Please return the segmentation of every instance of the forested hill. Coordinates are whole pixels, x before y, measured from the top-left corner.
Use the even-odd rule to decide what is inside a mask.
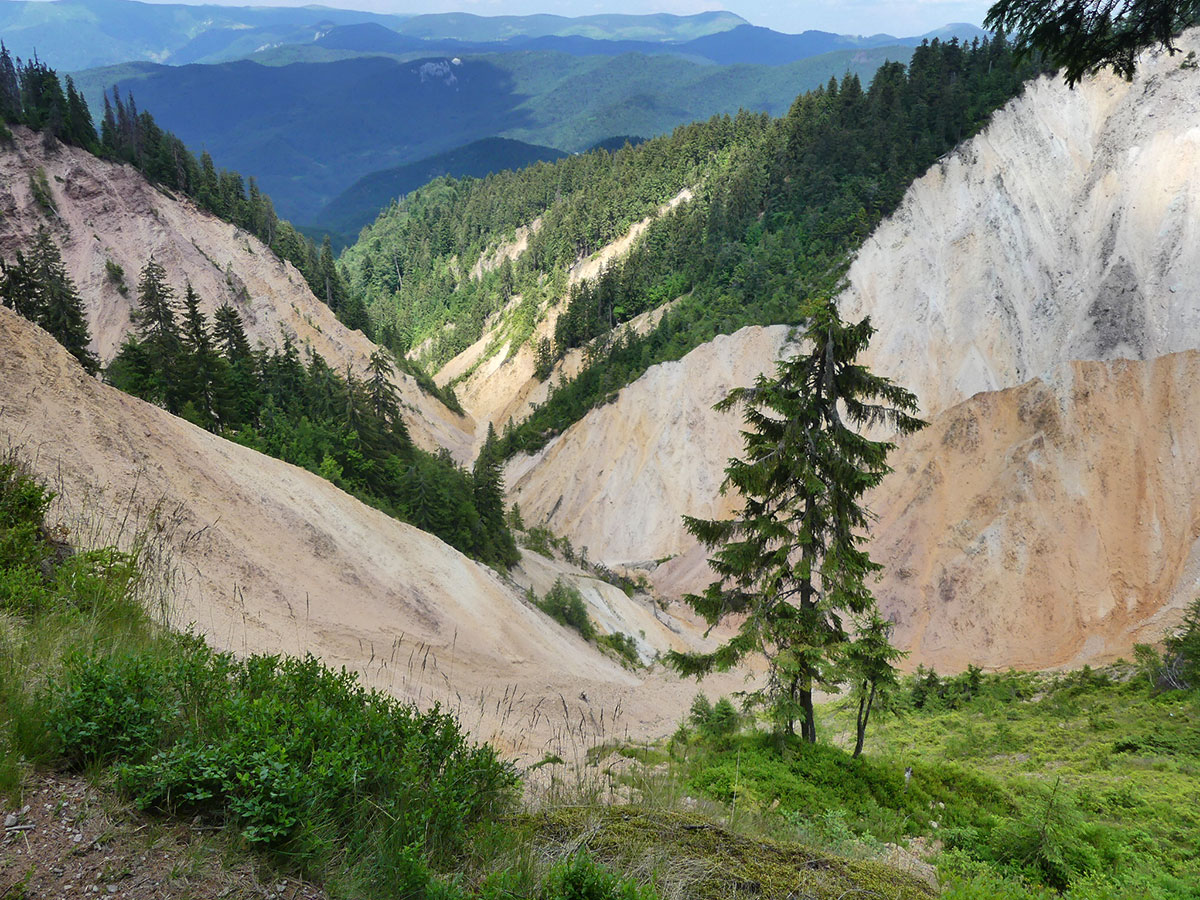
[[[556,383],[547,402],[505,438],[507,452],[535,448],[657,362],[678,358],[705,340],[750,324],[793,323],[806,297],[835,290],[847,261],[878,222],[895,208],[912,180],[977,129],[1039,69],[1037,61],[1018,61],[1004,38],[967,44],[935,41],[918,46],[909,65],[884,64],[866,89],[853,74],[798,97],[781,119],[743,113],[678,129],[674,134],[612,153],[598,152],[481,180],[437,180],[384,213],[342,257],[343,274],[367,302],[378,333],[399,350],[414,348],[436,367],[478,339],[488,316],[504,310],[501,336],[513,347],[530,338],[535,323],[567,290],[566,270],[687,186],[695,197],[652,224],[626,259],[609,266],[597,281],[574,286],[550,340],[539,349],[539,369],[544,378],[554,358],[596,337],[617,336],[592,347],[589,364],[573,381]],[[489,271],[476,261],[527,225],[533,225],[525,252]],[[644,311],[683,297],[648,335],[622,335],[618,327]]]
[[[406,165],[374,172],[360,179],[326,205],[315,218],[323,227],[343,235],[356,236],[360,229],[375,219],[380,211],[395,198],[404,195],[438,177],[445,175],[483,177],[493,172],[524,167],[538,161],[560,159],[568,154],[554,148],[504,138],[490,137]]]
[[[225,164],[254,175],[282,214],[294,222],[329,227],[316,217],[323,206],[369,173],[411,163],[489,137],[504,137],[574,153],[616,134],[660,135],[681,124],[745,107],[781,115],[799,90],[815,87],[848,70],[868,75],[886,60],[908,59],[910,47],[890,47],[848,51],[806,59],[783,66],[720,66],[672,56],[575,56],[546,50],[475,55],[436,54],[410,60],[376,54],[323,61],[308,54],[324,48],[292,45],[266,52],[278,65],[261,58],[210,65],[169,66],[140,63],[74,73],[76,85],[97,111],[103,90],[117,87],[123,95],[131,92],[190,147],[204,148]]]

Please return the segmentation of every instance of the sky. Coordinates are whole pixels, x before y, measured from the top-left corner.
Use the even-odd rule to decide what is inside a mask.
[[[663,12],[687,14],[716,9],[727,9],[756,24],[791,33],[812,29],[850,34],[890,33],[899,36],[921,34],[950,22],[967,22],[980,25],[990,4],[989,0],[652,0],[646,3],[635,0],[205,0],[223,5],[271,5],[300,6],[313,4],[390,13],[405,13],[462,11],[485,15],[546,13],[575,16],[606,12],[637,13]],[[162,2],[191,2],[187,0],[158,0]]]

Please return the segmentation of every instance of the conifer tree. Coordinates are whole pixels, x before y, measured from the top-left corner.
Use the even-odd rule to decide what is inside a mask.
[[[0,122],[18,122],[21,117],[21,99],[19,83],[16,68],[9,52],[0,40]]]
[[[185,402],[191,402],[197,415],[196,423],[211,430],[217,427],[219,417],[217,396],[220,391],[221,370],[218,365],[219,359],[214,349],[206,318],[199,306],[199,298],[189,280],[185,287],[183,318],[181,336],[183,355],[181,395]]]
[[[876,609],[872,608],[867,615],[858,622],[854,639],[847,646],[843,662],[846,678],[850,685],[851,699],[856,705],[856,740],[853,757],[861,756],[871,714],[875,710],[888,707],[899,684],[898,672],[894,664],[906,655],[891,644],[892,623],[881,617]]]
[[[75,86],[72,78],[68,75],[66,79],[66,118],[64,136],[68,142],[94,152],[99,146],[91,114],[85,99]]]
[[[14,310],[28,320],[36,322],[38,318],[38,307],[39,301],[36,282],[33,276],[28,262],[22,253],[17,251],[15,263],[7,263],[0,259],[0,303]]]
[[[767,705],[780,729],[791,734],[799,717],[804,741],[817,740],[812,694],[816,686],[834,680],[833,665],[847,638],[845,617],[866,615],[875,605],[865,580],[880,568],[862,547],[869,518],[861,498],[890,471],[885,460],[893,444],[869,438],[861,431],[882,426],[902,435],[921,428],[914,395],[854,362],[874,333],[868,319],[845,325],[829,299],[810,306],[802,353],[778,363],[774,379],[761,375],[752,387],[735,389],[716,408],[745,407],[744,458],[729,462],[723,490],[736,489],[743,505],[731,520],[704,520],[685,517],[687,529],[716,554],[709,561],[719,578],[701,594],[687,596],[687,602],[713,626],[730,616],[743,617],[736,634],[712,652],[671,653],[668,660],[681,673],[699,676],[736,665],[749,654],[763,654],[768,664],[768,687],[755,698]]]
[[[493,425],[489,423],[486,439],[475,462],[472,474],[474,502],[483,526],[490,552],[482,555],[489,561],[493,560],[506,567],[516,564],[520,557],[514,540],[505,520],[503,470],[498,440]]]
[[[110,156],[116,156],[118,152],[118,130],[115,115],[107,92],[103,93],[104,107],[100,136],[100,147],[103,154]]]
[[[377,418],[389,425],[399,418],[399,403],[396,388],[392,381],[394,368],[383,350],[377,350],[369,357],[366,387],[367,393],[372,411]]]
[[[67,271],[58,248],[48,230],[41,226],[38,231],[29,264],[29,273],[36,287],[36,321],[74,356],[89,374],[95,374],[99,369],[99,360],[90,349],[91,338],[82,301]]]
[[[214,318],[213,337],[215,343],[227,361],[233,364],[249,359],[253,354],[244,330],[240,316],[236,309],[226,301],[216,310]]]
[[[256,421],[259,393],[255,357],[245,333],[240,316],[234,307],[225,301],[215,312],[211,338],[226,365],[223,371],[223,379],[218,385],[217,401],[222,428],[228,430]]]
[[[337,313],[341,310],[344,299],[344,292],[334,259],[330,238],[326,234],[320,250],[318,267],[321,290],[320,297],[333,312]]]
[[[152,256],[141,272],[136,306],[131,315],[153,375],[153,384],[148,387],[149,399],[161,403],[171,412],[177,413],[181,407],[181,379],[178,367],[182,353],[182,344],[176,316],[175,295],[167,281],[165,269]]]
[[[1183,30],[1200,22],[1200,4],[1194,0],[998,0],[990,8],[984,24],[987,28],[1014,36],[1018,50],[1042,52],[1055,65],[1062,67],[1065,80],[1072,86],[1086,75],[1107,67],[1128,80],[1135,70],[1139,53],[1148,46],[1159,44],[1173,54],[1176,50],[1175,39]]]

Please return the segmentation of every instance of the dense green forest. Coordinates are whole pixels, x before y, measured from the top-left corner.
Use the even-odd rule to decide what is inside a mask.
[[[771,130],[766,115],[746,113],[677,128],[673,134],[612,152],[602,149],[514,172],[504,172],[481,179],[439,179],[390,206],[340,259],[351,293],[362,293],[381,341],[401,353],[428,341],[419,357],[433,367],[446,362],[480,337],[485,319],[518,295],[522,298],[510,317],[517,342],[527,338],[546,303],[555,301],[566,287],[566,266],[604,246],[685,187],[733,167],[735,157],[758,145]],[[473,278],[468,269],[498,238],[540,218],[540,227],[530,236],[528,248],[515,263],[503,263]]]
[[[498,568],[508,568],[520,558],[506,522],[500,461],[494,438],[485,445],[471,473],[458,467],[445,452],[433,455],[414,447],[401,416],[392,363],[385,351],[374,352],[364,373],[334,371],[319,354],[308,352],[306,360],[288,338],[278,350],[251,350],[237,311],[227,303],[218,308],[211,326],[189,284],[180,305],[161,266],[151,259],[141,274],[134,314],[136,334],[129,336],[105,372],[108,382],[210,430],[269,455],[305,467],[373,506],[434,534],[469,555]]]
[[[567,350],[601,337],[578,378],[554,385],[549,400],[503,439],[505,454],[536,448],[656,363],[677,358],[704,341],[750,324],[795,323],[807,299],[835,291],[849,258],[879,221],[895,209],[911,181],[978,128],[1040,68],[1036,58],[1018,59],[1003,37],[969,43],[930,41],[917,48],[909,65],[884,64],[865,91],[854,74],[799,96],[781,119],[746,113],[679,128],[673,134],[612,153],[596,152],[480,180],[438,180],[402,200],[383,214],[340,259],[352,294],[362,292],[378,334],[399,353],[413,349],[434,368],[479,339],[485,321],[519,296],[521,301],[505,313],[505,340],[527,340],[539,315],[566,290],[565,268],[595,251],[684,187],[694,189],[694,198],[653,223],[626,259],[609,267],[597,281],[574,288],[551,345],[542,349],[542,373]],[[468,265],[517,227],[540,219],[540,227],[518,260],[473,278]],[[621,334],[619,325],[678,296],[684,298],[645,336]]]

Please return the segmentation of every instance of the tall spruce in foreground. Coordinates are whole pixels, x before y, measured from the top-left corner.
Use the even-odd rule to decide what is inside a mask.
[[[802,352],[778,363],[774,379],[761,375],[752,387],[734,389],[716,408],[745,407],[744,458],[730,461],[722,490],[736,489],[743,504],[732,519],[708,520],[684,517],[688,530],[715,553],[709,562],[719,578],[702,593],[684,598],[712,627],[731,616],[742,618],[736,634],[711,653],[671,653],[667,661],[682,674],[698,676],[732,668],[750,654],[762,654],[768,663],[768,684],[750,699],[766,706],[779,729],[793,735],[799,718],[803,740],[816,742],[813,688],[837,681],[836,664],[849,639],[846,618],[869,615],[876,607],[866,579],[880,570],[862,546],[870,517],[862,497],[891,470],[885,461],[893,443],[868,438],[863,432],[876,426],[903,435],[922,429],[914,394],[856,363],[875,331],[867,318],[853,324],[842,323],[833,300],[820,300],[808,312]]]

